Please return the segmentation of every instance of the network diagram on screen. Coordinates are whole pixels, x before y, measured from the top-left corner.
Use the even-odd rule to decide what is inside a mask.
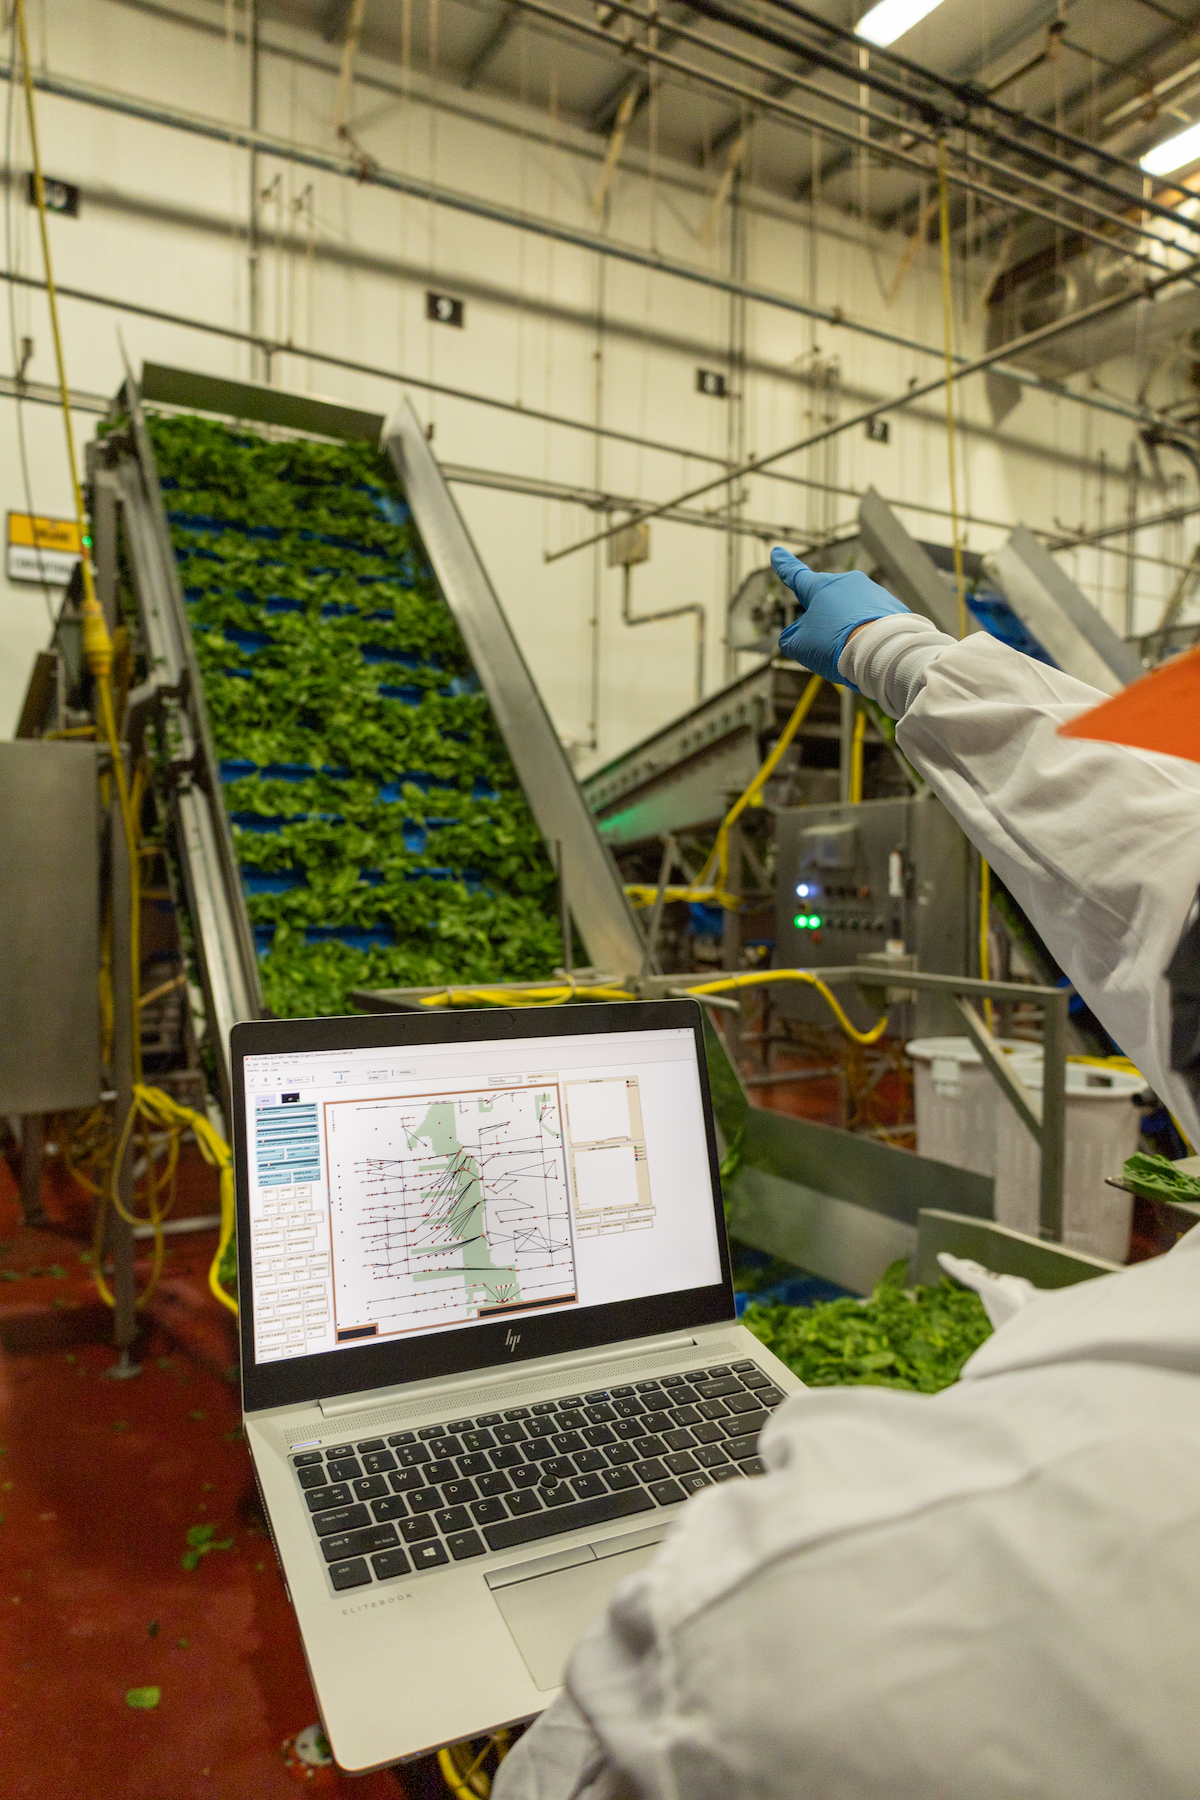
[[[679,1261],[680,1216],[660,1246],[655,1187],[665,1180],[668,1195],[695,1188],[702,1208],[712,1202],[703,1156],[690,1168],[698,1133],[685,1131],[695,1074],[690,1059],[668,1060],[669,1044],[661,1062],[626,1068],[562,1067],[498,1076],[433,1071],[377,1069],[323,1073],[292,1092],[278,1090],[274,1070],[259,1078],[269,1091],[247,1095],[256,1348],[263,1361],[625,1297],[673,1285],[662,1272]],[[649,1151],[642,1108],[649,1080],[662,1140],[657,1154]],[[708,1278],[713,1256],[706,1251],[696,1280]]]

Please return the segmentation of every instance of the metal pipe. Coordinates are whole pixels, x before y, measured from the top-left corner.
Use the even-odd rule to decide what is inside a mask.
[[[1163,510],[1155,514],[1137,516],[1135,506],[1133,519],[1128,516],[1121,523],[1108,525],[1093,531],[1070,535],[1046,536],[1048,548],[1052,550],[1082,547],[1098,544],[1116,536],[1132,534],[1143,530],[1176,522],[1195,515],[1200,509],[1200,505],[1189,504]]]
[[[403,174],[338,154],[295,144],[267,133],[189,113],[45,72],[34,72],[34,85],[47,93],[190,134],[419,199],[693,283],[811,318],[831,329],[844,329],[924,355],[943,356],[942,348],[846,316],[840,307],[825,308],[662,257],[652,249],[645,250]],[[518,0],[524,9],[556,19],[553,10],[533,0]],[[723,83],[736,97],[761,102],[757,91]],[[797,121],[807,129],[814,126],[828,132],[828,126],[797,113]],[[1008,370],[1024,385],[1046,385],[1022,372]],[[917,172],[928,175],[928,168],[919,159],[909,158]],[[976,189],[989,199],[1005,200],[987,189]],[[659,60],[674,61],[660,52],[644,52]],[[1055,394],[1083,399],[1058,386]],[[300,355],[288,345],[273,345],[277,349]],[[1047,213],[1050,223],[1060,224],[1053,213]],[[11,65],[0,72],[11,79]],[[898,158],[901,152],[880,152]],[[1111,247],[1109,237],[1099,241]]]
[[[766,113],[808,131],[817,131],[855,147],[862,147],[858,128],[833,124],[828,118],[808,113],[773,94],[710,72],[646,44],[629,39],[621,44],[622,52],[716,91],[759,113]],[[957,170],[948,170],[948,178],[961,190],[1037,218],[1062,230],[1060,211],[1005,193],[977,181]],[[607,30],[558,11],[538,0],[515,0],[525,11],[565,26],[590,41],[614,47]],[[878,156],[928,178],[932,168],[926,160],[896,147],[874,142],[871,147]],[[723,59],[744,64],[777,80],[782,72],[775,66],[722,45]],[[1113,248],[1112,236],[1072,220],[1070,230],[1107,248]],[[1148,253],[1127,251],[1133,259],[1154,267],[1159,266]],[[1013,179],[1022,179],[1019,173],[997,164]],[[706,39],[696,39],[710,54],[713,47]],[[839,100],[837,104],[856,110],[853,103]],[[1059,201],[1073,199],[1050,190]],[[1118,220],[1121,229],[1131,229],[1122,218]],[[1102,216],[1111,221],[1114,216],[1102,212]],[[643,20],[646,16],[626,7]]]
[[[641,615],[633,615],[631,608],[631,566],[627,562],[623,567],[622,594],[622,621],[626,626],[634,627],[688,615],[695,616],[696,622],[695,702],[699,703],[704,697],[706,658],[706,635],[707,617],[705,608],[700,603],[692,603]]]
[[[1064,320],[1054,321],[1011,342],[1003,351],[990,351],[904,391],[883,404],[864,409],[765,456],[751,459],[730,474],[690,489],[655,508],[646,510],[630,523],[639,523],[695,498],[730,480],[757,473],[767,466],[889,412],[901,409],[954,381],[995,366],[1006,355],[1021,354],[1071,330],[1118,311],[1136,299],[1150,299],[1182,279],[1190,280],[1200,269],[1200,259],[1194,260],[1178,271],[1146,284],[1142,291],[1112,296],[1081,309]],[[544,553],[545,562],[553,562],[611,536],[619,527],[613,527],[552,553]]]
[[[114,1133],[119,1141],[132,1111],[135,1033],[140,1029],[132,971],[132,895],[124,823],[116,792],[109,806],[109,872],[111,903],[111,971],[112,1005],[111,1068],[115,1096]],[[107,1250],[113,1261],[114,1343],[120,1357],[112,1372],[121,1376],[138,1372],[129,1357],[137,1333],[133,1227],[115,1206],[109,1207],[107,1226]],[[112,1175],[114,1193],[125,1215],[133,1214],[133,1132],[125,1134],[123,1155]]]
[[[647,932],[645,949],[640,973],[643,978],[652,972],[656,959],[658,939],[666,898],[666,892],[677,857],[677,848],[674,834],[668,833],[664,843],[655,898]]]
[[[1025,154],[1037,156],[1059,171],[1067,171],[1074,179],[1138,208],[1136,219],[1123,216],[1082,195],[1063,192],[1036,176],[1022,172],[966,146],[958,153],[962,159],[1059,201],[1084,208],[1107,223],[1140,236],[1141,196],[1136,190],[1126,190],[1028,145],[1014,145],[1005,133],[970,125],[965,128]],[[858,122],[851,129],[825,121],[826,134],[852,144],[860,143],[862,122],[887,125],[911,140],[933,146],[948,121],[944,113],[938,113],[941,122],[936,130],[888,116],[809,81],[724,44],[722,56],[775,79],[785,75],[789,86],[852,114]],[[795,40],[760,21],[749,19],[717,0],[694,0],[694,9],[709,18],[797,56],[808,53]],[[672,29],[672,39],[711,53],[712,41],[680,24]],[[608,10],[623,14],[649,29],[651,17],[627,0],[609,0]],[[1183,219],[1172,208],[1154,202],[1146,209],[1199,236],[1200,224]],[[854,68],[835,60],[836,71],[861,87],[872,87],[870,67]],[[991,190],[987,193],[1004,204],[1045,217],[1043,210],[1018,197]],[[911,165],[919,160],[873,138],[869,147],[876,153]],[[628,53],[651,60],[651,48],[633,42],[622,47]],[[950,170],[949,179],[971,190],[969,177]],[[918,99],[906,95],[902,103],[924,113],[928,110]],[[769,108],[786,105],[778,96],[767,94],[761,98]],[[707,80],[706,72],[670,61],[670,66],[687,67],[695,78]],[[574,26],[575,22],[569,15],[555,14],[559,22]],[[1150,255],[1136,252],[1138,261],[1152,262]],[[789,107],[783,116],[800,115]],[[1130,177],[1141,176],[1131,168]],[[1072,223],[1071,229],[1086,229]]]
[[[960,115],[944,115],[948,124],[969,126],[982,105],[1024,131],[1039,131],[1142,181],[1142,172],[1121,156],[1058,125],[1052,125],[1032,114],[997,101],[974,81],[963,81],[941,74],[910,59],[893,48],[872,46],[871,59],[876,66],[881,60],[952,94],[963,110]],[[829,22],[794,0],[766,0],[768,4],[857,50],[863,42],[853,29]],[[1054,153],[1042,151],[1022,137],[1011,144],[1023,154],[1033,154],[1050,163]],[[1054,159],[1058,169],[1074,174],[1078,173],[1070,162]],[[1172,186],[1168,179],[1155,177],[1154,184],[1165,191]],[[1189,22],[1167,13],[1179,27],[1189,28]],[[924,97],[911,96],[907,103],[920,107]],[[849,70],[847,79],[857,79],[857,71]],[[814,55],[810,48],[802,48],[800,54]]]
[[[1061,1242],[1063,1230],[1063,1187],[1065,1172],[1066,1068],[1069,990],[1063,987],[1045,1000],[1043,1011],[1043,1040],[1044,1046],[1040,1144],[1039,1213],[1040,1236],[1050,1241]]]
[[[903,349],[940,357],[940,349],[861,321],[851,325],[839,308],[826,309],[663,257],[652,249],[643,249],[432,183],[407,174],[291,142],[268,133],[182,111],[45,72],[33,72],[34,86],[46,93],[284,161],[427,202],[687,281],[818,320],[830,328],[847,328]],[[11,65],[0,71],[5,78],[12,78]]]
[[[259,174],[258,151],[252,148],[249,154],[247,252],[248,316],[250,336],[260,336],[260,309]],[[252,132],[257,133],[260,122],[260,80],[258,0],[246,0],[249,89],[249,123]],[[252,373],[255,378],[270,380],[271,355],[255,348],[252,352]]]
[[[58,296],[242,343],[258,343],[266,349],[353,372],[569,430],[719,467],[729,467],[724,457],[572,417],[551,413],[398,371],[266,339],[253,340],[247,331],[56,283]],[[443,471],[449,481],[572,501],[599,511],[636,510],[645,504],[639,499],[515,476],[507,471],[491,471],[443,463]],[[671,508],[664,518],[757,537],[782,536],[797,541],[795,528],[750,521],[729,522],[703,513]],[[57,406],[62,403],[57,388],[0,375],[0,395]],[[859,499],[858,490],[768,468],[762,475],[786,485]],[[71,389],[72,410],[106,416],[111,408],[111,397]],[[931,517],[950,518],[949,511],[921,501],[887,498],[888,506]],[[1030,527],[1054,549],[1095,541],[1097,534],[1067,538],[1056,537],[1046,528]],[[1010,531],[1012,522],[962,512],[961,521],[987,529]],[[1191,506],[1142,518],[1139,527],[1171,522],[1200,510]],[[44,282],[0,269],[0,279],[42,291]],[[1177,569],[1183,566],[1137,552],[1134,558]]]

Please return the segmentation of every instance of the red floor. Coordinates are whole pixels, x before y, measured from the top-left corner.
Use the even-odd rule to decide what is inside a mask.
[[[355,1779],[334,1774],[305,1784],[286,1767],[280,1746],[318,1717],[297,1631],[254,1496],[232,1371],[234,1336],[203,1286],[212,1236],[174,1238],[162,1300],[138,1350],[143,1372],[131,1382],[105,1379],[115,1353],[96,1337],[103,1328],[85,1263],[85,1217],[51,1177],[45,1203],[60,1225],[53,1231],[22,1228],[8,1169],[0,1162],[0,1335],[8,1342],[73,1342],[73,1347],[0,1350],[0,1786],[11,1800],[262,1800],[295,1794],[300,1784],[370,1800],[395,1800],[404,1790],[390,1773]],[[190,1571],[181,1567],[190,1528],[211,1525],[220,1543]],[[159,1688],[158,1705],[139,1710],[127,1702],[131,1690]]]

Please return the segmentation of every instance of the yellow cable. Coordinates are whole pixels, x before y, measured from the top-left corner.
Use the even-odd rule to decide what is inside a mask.
[[[110,682],[114,647],[95,589],[82,489],[79,478],[75,441],[48,230],[45,193],[28,38],[25,0],[15,0],[14,14],[21,54],[35,197],[66,447],[77,526],[81,545],[80,567],[84,593],[81,608],[83,650],[97,687],[97,707],[101,728],[110,748],[129,857],[131,881],[131,943],[134,960],[134,994],[139,990],[139,923],[137,833],[116,728]],[[135,1080],[140,1077],[140,1043],[135,1032],[133,1050]]]
[[[143,1308],[157,1284],[165,1252],[161,1224],[171,1207],[159,1208],[159,1192],[168,1182],[173,1188],[178,1156],[178,1137],[190,1129],[206,1162],[218,1169],[221,1221],[217,1249],[209,1269],[208,1284],[213,1296],[236,1315],[238,1311],[237,1301],[219,1284],[218,1271],[235,1228],[233,1169],[230,1148],[204,1116],[180,1104],[162,1090],[136,1084],[132,1104],[117,1141],[108,1179],[99,1193],[94,1240],[93,1277],[102,1299],[110,1306],[116,1304],[102,1272],[104,1225],[109,1205],[130,1225],[149,1222],[156,1228],[151,1278],[136,1303]],[[126,1211],[116,1192],[117,1173],[136,1120],[166,1130],[171,1136],[167,1174],[161,1181],[149,1166],[147,1172],[148,1218]],[[84,1177],[75,1176],[89,1186]]]
[[[719,826],[714,844],[696,882],[687,886],[667,887],[665,899],[715,903],[728,910],[738,910],[741,898],[725,890],[728,871],[728,837],[733,824],[748,806],[761,804],[762,790],[788,748],[811,708],[822,683],[822,677],[813,675],[783,730],[768,756]],[[629,884],[624,890],[634,906],[640,908],[654,904],[660,890],[649,884]]]
[[[634,992],[615,987],[563,987],[519,990],[504,988],[449,988],[422,998],[420,1005],[428,1007],[474,1004],[503,1006],[518,1005],[554,1005],[573,998],[630,1001],[639,998]],[[869,1045],[877,1042],[886,1029],[889,1015],[886,1011],[873,1027],[865,1033],[854,1027],[830,988],[817,976],[807,971],[787,969],[729,976],[698,984],[680,985],[678,993],[699,997],[745,987],[797,982],[815,988],[829,1006],[843,1032],[855,1043]]]
[[[872,1045],[882,1037],[887,1027],[889,1015],[886,1011],[868,1031],[863,1032],[854,1027],[830,988],[817,976],[807,971],[788,969],[732,976],[700,984],[691,984],[680,991],[697,998],[744,987],[773,985],[777,983],[795,982],[810,986],[817,990],[830,1008],[845,1035],[858,1045]]]
[[[438,1752],[438,1765],[447,1786],[457,1800],[486,1800],[491,1791],[491,1779],[481,1766],[489,1754],[495,1749],[498,1764],[504,1760],[510,1746],[510,1734],[504,1729],[488,1738],[479,1754],[474,1754],[470,1740],[446,1746]]]
[[[867,713],[860,705],[856,709],[856,716],[851,749],[851,762],[849,799],[851,803],[857,804],[862,802],[863,776],[863,747]]]
[[[420,1005],[427,1007],[465,1005],[470,1004],[508,1006],[561,1004],[579,998],[619,1001],[634,1000],[637,995],[617,985],[580,987],[574,984],[529,989],[512,989],[504,987],[448,988],[421,998]]]
[[[716,864],[716,880],[714,885],[723,890],[726,884],[728,869],[728,837],[730,829],[747,806],[761,804],[762,788],[773,773],[810,710],[822,683],[822,677],[813,674],[775,745],[744,792],[734,804],[719,828],[716,841],[697,884],[704,885],[707,879],[711,880],[714,860]]]
[[[943,321],[944,330],[945,390],[949,489],[954,567],[957,595],[960,639],[967,635],[967,616],[961,535],[959,521],[955,443],[954,395],[953,300],[952,288],[950,227],[945,140],[939,136],[937,144]]]
[[[82,491],[78,475],[73,425],[58,316],[57,295],[49,243],[45,195],[28,40],[25,0],[15,0],[15,18],[20,46],[33,171],[35,203],[37,208],[47,293],[76,518],[81,542],[81,571],[84,589],[83,614],[83,649],[94,676],[107,678],[112,665],[112,643],[104,616],[96,597],[89,552],[90,539],[86,529]]]

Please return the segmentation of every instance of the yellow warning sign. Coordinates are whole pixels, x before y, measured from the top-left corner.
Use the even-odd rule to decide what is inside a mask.
[[[7,516],[7,571],[10,579],[67,585],[82,552],[80,528],[75,520],[54,518],[10,511]]]

